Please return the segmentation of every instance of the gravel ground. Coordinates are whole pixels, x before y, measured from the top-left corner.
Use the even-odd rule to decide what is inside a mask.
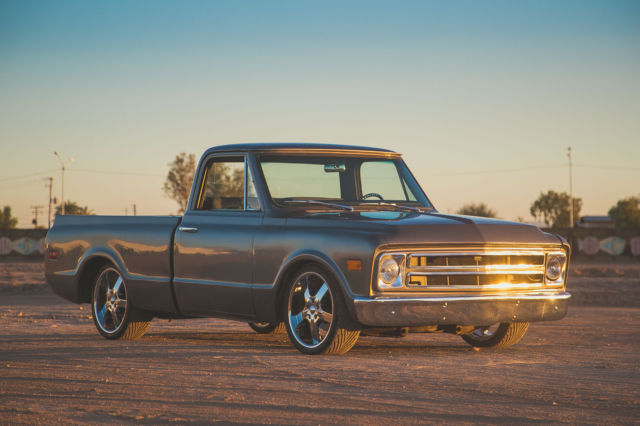
[[[347,423],[538,423],[637,424],[640,414],[640,306],[616,307],[571,306],[568,316],[561,321],[533,324],[520,344],[505,350],[473,350],[455,335],[410,335],[402,339],[363,337],[346,356],[304,356],[294,349],[284,336],[264,336],[253,333],[246,324],[216,319],[174,321],[154,320],[148,334],[139,341],[109,341],[97,335],[87,307],[64,302],[34,278],[27,278],[20,274],[38,273],[39,263],[33,265],[0,269],[0,423],[12,424],[21,423],[190,423],[217,422],[301,424]],[[612,288],[629,288],[632,295],[638,287],[637,265],[631,265],[615,278],[607,269],[616,265],[583,266],[576,283],[583,279],[611,283]],[[7,283],[8,275],[21,284]]]

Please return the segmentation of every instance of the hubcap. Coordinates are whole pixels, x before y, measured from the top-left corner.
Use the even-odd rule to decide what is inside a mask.
[[[120,274],[114,268],[108,268],[103,271],[96,281],[96,288],[94,292],[93,309],[93,314],[100,329],[107,333],[112,334],[118,331],[122,326],[127,310],[127,301],[126,288]]]
[[[288,322],[293,335],[297,342],[304,347],[312,349],[320,346],[331,330],[333,322],[333,297],[329,286],[322,276],[314,272],[306,272],[298,277],[291,289],[288,301]]]

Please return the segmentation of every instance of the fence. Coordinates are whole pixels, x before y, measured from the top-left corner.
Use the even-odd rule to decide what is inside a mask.
[[[595,259],[600,258],[604,259],[621,258],[632,258],[636,260],[640,260],[640,229],[622,229],[600,228],[557,228],[553,229],[544,229],[545,231],[562,235],[571,243],[572,249],[572,257],[577,257]]]
[[[8,230],[0,231],[0,258],[17,258],[27,260],[32,260],[41,259],[44,253],[44,239],[48,229],[12,229]]]
[[[632,258],[640,261],[640,229],[628,229],[620,230],[604,228],[558,228],[556,229],[544,229],[545,231],[559,234],[565,237],[572,245],[573,257],[610,259],[615,258]],[[0,258],[15,258],[36,259],[42,257],[44,253],[44,240],[47,229],[13,229],[0,232]]]

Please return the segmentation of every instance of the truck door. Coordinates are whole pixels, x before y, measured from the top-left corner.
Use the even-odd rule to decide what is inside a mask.
[[[254,314],[251,288],[252,278],[252,253],[255,230],[261,224],[263,215],[258,204],[254,185],[245,155],[218,154],[210,157],[201,164],[198,176],[196,198],[188,208],[176,233],[174,257],[174,286],[178,307],[182,313],[189,315],[225,314],[251,318]]]

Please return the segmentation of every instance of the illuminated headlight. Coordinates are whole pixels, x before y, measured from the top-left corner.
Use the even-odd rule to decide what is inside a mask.
[[[547,279],[554,282],[560,279],[564,271],[565,264],[566,260],[566,256],[563,254],[550,254],[547,256],[546,267],[546,275]]]
[[[395,288],[399,288],[403,286],[403,280],[402,278],[404,266],[404,255],[392,254],[394,255],[383,255],[380,259],[378,265],[378,286],[380,289]]]

